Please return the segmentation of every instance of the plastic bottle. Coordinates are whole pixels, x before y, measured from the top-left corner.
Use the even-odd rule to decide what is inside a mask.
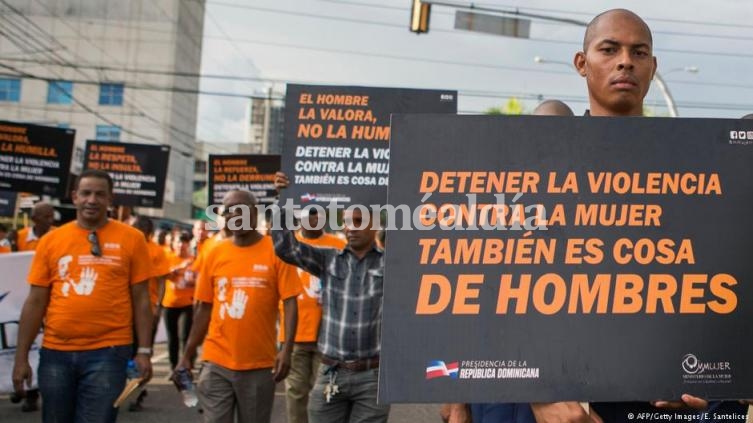
[[[140,377],[140,374],[138,369],[134,360],[132,360],[132,359],[128,361],[126,372],[128,380],[129,379],[135,379]]]
[[[188,407],[195,407],[198,403],[198,398],[195,391],[195,386],[194,386],[192,373],[188,369],[182,368],[177,370],[173,378],[173,381],[177,388],[181,393],[184,405]]]

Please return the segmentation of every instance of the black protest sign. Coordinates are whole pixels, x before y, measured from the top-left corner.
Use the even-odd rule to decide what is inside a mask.
[[[390,230],[387,240],[379,398],[387,402],[468,402],[637,401],[678,398],[682,392],[709,399],[753,398],[753,348],[748,329],[753,318],[753,227],[749,223],[753,200],[753,121],[708,119],[520,117],[393,115],[390,178],[390,205],[408,205],[416,217],[397,214],[396,228],[409,222],[415,230]],[[429,149],[442,154],[424,154]]]
[[[282,168],[291,181],[291,186],[282,193],[284,199],[290,198],[296,203],[324,203],[337,202],[341,204],[385,204],[389,169],[390,113],[443,113],[454,114],[457,110],[457,91],[452,91],[340,86],[322,86],[288,85],[286,94],[285,123]]]
[[[275,173],[280,170],[280,155],[258,155],[236,154],[233,155],[209,155],[208,178],[208,196],[210,204],[222,204],[222,200],[226,193],[234,189],[239,189],[251,192],[260,204],[275,204],[277,195],[274,184]]]
[[[153,208],[161,208],[163,204],[167,169],[169,161],[170,147],[161,145],[97,141],[87,141],[84,162],[84,169],[98,169],[108,172],[114,180],[114,204],[118,206],[133,206]]]
[[[0,189],[9,191],[22,192],[58,197],[62,197],[66,188],[75,136],[75,130],[49,127],[28,124],[0,121]]]
[[[17,196],[17,192],[7,191],[0,191],[0,216],[13,216],[15,211],[16,202]]]

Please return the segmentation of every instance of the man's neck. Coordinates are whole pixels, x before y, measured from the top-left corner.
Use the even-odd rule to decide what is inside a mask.
[[[242,247],[247,247],[252,245],[262,239],[262,235],[256,231],[251,231],[247,233],[242,235],[233,235],[233,242],[235,246]]]
[[[593,101],[590,101],[590,116],[599,117],[639,117],[643,116],[643,110],[641,105],[634,109],[625,112],[613,110],[608,109],[600,105]]]
[[[108,223],[109,219],[105,217],[104,219],[99,221],[95,223],[88,222],[83,220],[79,218],[78,217],[76,221],[78,226],[86,230],[93,231],[97,230],[104,226]]]
[[[374,242],[367,247],[357,250],[352,247],[352,246],[348,245],[347,248],[360,260],[364,258],[374,247]]]
[[[303,227],[300,232],[300,233],[303,238],[310,239],[316,239],[322,236],[323,235],[323,231],[313,231],[307,230]]]

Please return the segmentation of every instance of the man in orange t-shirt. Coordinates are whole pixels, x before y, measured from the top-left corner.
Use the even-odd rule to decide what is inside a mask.
[[[8,230],[6,226],[0,223],[0,254],[6,253],[10,253],[12,250],[10,241],[7,238],[8,234]]]
[[[256,232],[256,200],[249,192],[237,190],[228,193],[223,202],[228,229],[233,233],[233,238],[214,245],[205,258],[200,272],[195,294],[198,305],[195,310],[194,323],[184,354],[176,370],[190,368],[197,349],[205,336],[202,359],[204,363],[197,385],[205,422],[232,423],[236,414],[238,423],[261,423],[270,422],[275,383],[286,378],[289,368],[297,319],[296,297],[302,291],[296,268],[282,262],[275,254],[271,239]],[[286,314],[285,327],[289,335],[281,351],[277,354],[275,340],[278,302],[283,301]]]
[[[40,239],[51,230],[54,229],[54,207],[48,203],[42,202],[38,202],[32,207],[31,218],[33,225],[22,229],[17,232],[15,240],[17,251],[34,251]]]
[[[154,225],[151,219],[146,216],[137,216],[131,225],[142,232],[146,239],[152,272],[155,276],[149,279],[148,284],[150,302],[154,316],[153,334],[156,334],[161,308],[162,299],[165,293],[165,280],[170,270],[170,260],[165,250],[159,245],[152,240],[154,231]]]
[[[185,346],[192,326],[193,314],[193,302],[195,285],[192,268],[194,258],[191,253],[191,234],[183,231],[174,244],[174,248],[177,253],[170,256],[170,273],[167,278],[162,305],[165,316],[165,326],[168,338],[168,349],[171,368],[175,368],[178,362],[181,343]]]
[[[133,228],[107,218],[107,209],[112,200],[113,183],[108,173],[97,170],[84,170],[77,179],[72,197],[77,209],[77,220],[64,225],[43,237],[37,247],[28,278],[31,288],[21,313],[13,375],[14,388],[17,394],[24,394],[26,386],[30,385],[32,371],[28,359],[28,353],[44,319],[45,328],[38,372],[39,387],[43,400],[43,421],[69,422],[80,421],[114,422],[118,412],[112,405],[125,386],[127,361],[132,357],[133,331],[134,323],[138,337],[138,348],[135,360],[144,383],[151,377],[152,316],[146,282],[152,275],[144,235]]]
[[[153,221],[148,216],[139,216],[129,215],[130,225],[139,230],[144,234],[146,240],[152,273],[156,276],[151,277],[148,282],[150,303],[152,308],[153,317],[152,336],[152,344],[154,341],[158,328],[161,312],[161,300],[165,293],[165,279],[170,270],[168,257],[164,249],[153,241],[154,227]],[[145,399],[148,391],[144,388],[139,394],[137,398],[129,407],[129,411],[138,411],[142,410],[142,404]]]
[[[303,292],[298,297],[298,326],[291,361],[290,373],[285,380],[286,394],[286,410],[288,423],[308,423],[307,407],[309,393],[314,385],[321,360],[321,354],[317,348],[317,340],[322,311],[320,302],[321,284],[320,279],[298,268],[297,270],[302,282]],[[296,237],[299,241],[313,246],[341,250],[346,247],[346,241],[334,235],[325,233],[319,224],[319,219],[324,217],[318,215],[315,208],[303,210],[301,219],[304,221],[301,229],[296,233]],[[284,343],[285,335],[284,327],[280,325],[278,341]],[[284,318],[284,312],[281,307],[281,322]]]

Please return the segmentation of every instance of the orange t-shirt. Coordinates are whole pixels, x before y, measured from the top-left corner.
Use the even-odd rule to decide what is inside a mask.
[[[321,284],[320,279],[297,267],[298,274],[301,280],[303,291],[298,297],[297,301],[298,309],[298,321],[295,342],[316,342],[318,338],[318,334],[322,313],[320,302]],[[318,247],[333,248],[341,250],[347,245],[346,241],[334,235],[326,233],[315,239],[311,239],[303,237],[300,232],[296,232],[296,239],[301,242]],[[280,303],[280,320],[278,341],[283,343],[285,339],[284,324],[284,308],[282,303]]]
[[[40,241],[33,259],[27,281],[32,285],[50,288],[50,298],[45,317],[44,348],[65,351],[83,351],[115,346],[129,345],[133,343],[131,285],[148,280],[152,274],[145,238],[139,230],[114,220],[110,220],[96,232],[102,254],[99,258],[91,254],[91,245],[87,238],[90,232],[80,227],[73,221],[45,235]]]
[[[158,287],[158,277],[167,275],[170,271],[170,264],[167,255],[162,247],[150,240],[147,241],[148,253],[150,257],[152,266],[152,273],[156,276],[149,279],[149,285],[150,303],[156,307],[159,301],[158,294],[159,296]]]
[[[192,272],[191,268],[194,260],[193,257],[183,258],[173,254],[170,261],[170,271],[177,270],[177,275],[168,277],[165,283],[165,292],[162,303],[163,307],[174,308],[182,308],[193,304],[194,288],[194,283],[187,283],[184,279],[186,272]]]
[[[1,240],[0,238],[0,254],[4,253],[8,253],[12,252],[11,244],[10,243],[6,238],[2,238]]]
[[[17,232],[17,241],[16,239],[17,247],[19,252],[24,251],[34,251],[36,248],[41,238],[32,233],[31,235],[32,227],[27,227],[22,229]],[[44,236],[50,233],[56,226],[52,226],[49,230]],[[30,235],[32,239],[27,239]]]
[[[297,296],[302,291],[296,268],[285,263],[276,256],[271,238],[265,235],[261,240],[248,247],[238,247],[228,240],[218,243],[207,253],[199,275],[195,296],[198,301],[213,304],[212,313],[207,336],[203,345],[203,360],[212,362],[232,370],[248,370],[273,367],[276,353],[275,334],[278,304],[280,300]]]

